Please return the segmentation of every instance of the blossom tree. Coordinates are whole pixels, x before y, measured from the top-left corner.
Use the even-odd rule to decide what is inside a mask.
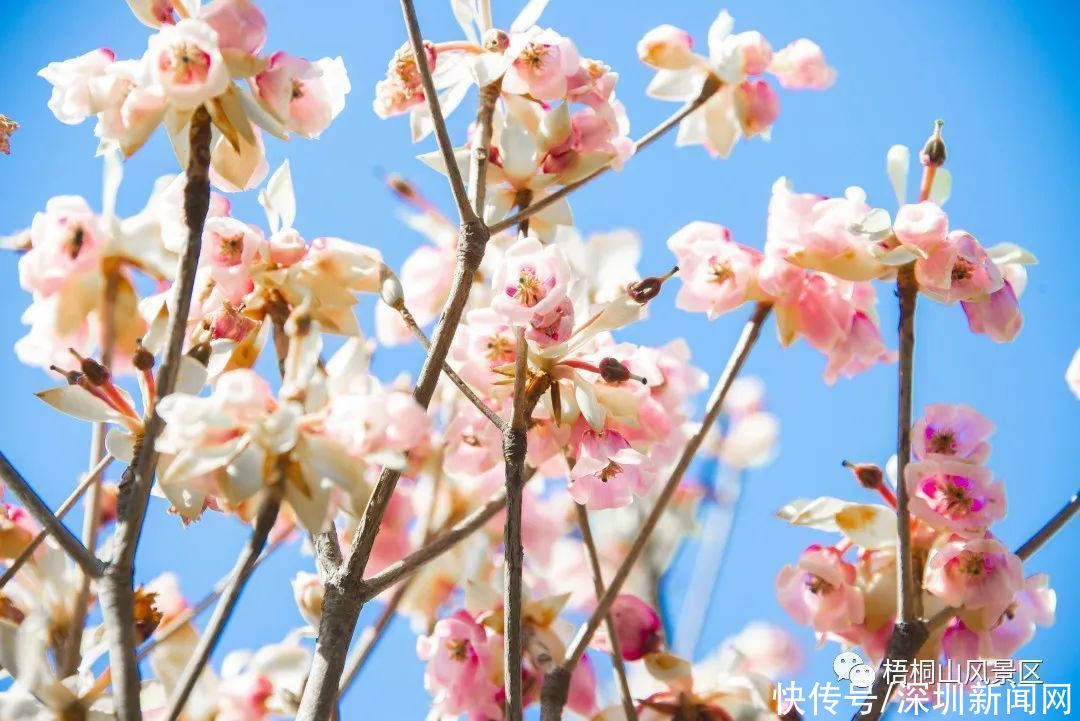
[[[740,375],[771,315],[783,346],[802,338],[825,356],[824,381],[831,384],[880,364],[898,363],[897,449],[887,466],[845,463],[880,504],[823,498],[793,500],[778,515],[793,524],[843,536],[835,545],[811,544],[777,575],[775,592],[783,609],[822,640],[860,648],[873,662],[1011,657],[1055,612],[1048,577],[1025,568],[1031,556],[1080,508],[1076,497],[1014,552],[990,528],[1006,513],[1006,489],[988,465],[993,424],[970,407],[936,402],[913,420],[913,354],[918,297],[961,307],[971,330],[1001,344],[1018,337],[1029,252],[1011,242],[985,247],[942,210],[951,188],[940,121],[921,153],[918,198],[907,202],[908,148],[895,145],[886,158],[899,209],[875,209],[859,187],[838,198],[798,193],[784,177],[773,186],[763,247],[742,244],[723,225],[691,220],[667,240],[675,267],[640,268],[640,242],[629,230],[583,237],[574,227],[570,196],[610,171],[634,172],[634,157],[672,130],[677,142],[725,159],[740,139],[767,138],[779,117],[778,90],[826,90],[837,77],[818,44],[800,37],[780,49],[720,11],[696,52],[693,33],[665,24],[644,34],[635,50],[655,73],[647,94],[681,105],[670,118],[633,141],[615,70],[540,20],[547,0],[528,0],[508,26],[495,25],[489,0],[453,0],[461,35],[444,41],[424,37],[413,0],[401,0],[406,38],[373,91],[378,117],[408,116],[412,142],[436,144],[419,159],[446,177],[456,214],[450,217],[403,176],[386,177],[425,242],[396,270],[377,249],[336,237],[304,238],[289,162],[269,172],[263,137],[316,139],[341,113],[352,88],[343,61],[267,51],[267,19],[251,0],[128,0],[134,15],[150,29],[143,57],[122,61],[104,47],[42,69],[55,118],[73,126],[93,116],[105,174],[102,208],[73,195],[56,196],[3,245],[21,253],[18,282],[31,295],[15,354],[57,380],[36,395],[58,411],[90,424],[91,467],[55,512],[2,454],[0,475],[14,502],[0,504],[0,668],[14,680],[0,696],[4,719],[330,719],[394,616],[411,620],[434,718],[517,721],[534,705],[544,720],[796,718],[772,687],[798,661],[797,641],[776,627],[753,623],[698,665],[691,664],[716,575],[742,477],[775,457],[780,424],[766,409],[763,383]],[[232,516],[251,530],[231,572],[202,601],[190,602],[174,573],[136,585],[135,555],[149,517],[198,529],[207,513]],[[303,626],[253,652],[232,651],[216,669],[210,659],[250,577],[279,548],[310,560],[291,588]],[[625,328],[648,321],[649,303],[671,292],[679,309],[713,318],[749,305],[747,322],[723,368],[700,370],[682,338],[650,346],[620,339]],[[120,218],[114,203],[125,165],[160,128],[176,153],[179,173],[157,180],[137,214]],[[695,585],[674,635],[661,619],[658,582],[700,515],[703,527]],[[380,380],[370,365],[378,347],[417,342],[426,353],[415,379]],[[894,283],[901,311],[897,351],[876,320],[877,289]],[[445,120],[476,88],[475,119],[456,145]],[[256,190],[266,221],[237,217],[229,194]],[[375,340],[364,339],[356,310],[361,295],[376,297]],[[356,637],[360,611],[374,600],[383,606],[375,625]],[[892,690],[882,672],[868,717],[880,717]],[[81,498],[86,510],[79,535],[62,521]],[[698,419],[695,397],[708,386],[708,370],[717,375]],[[124,467],[117,485],[102,481],[113,462]],[[269,378],[255,367],[264,355],[277,363]],[[609,695],[597,672],[611,670],[616,683]]]

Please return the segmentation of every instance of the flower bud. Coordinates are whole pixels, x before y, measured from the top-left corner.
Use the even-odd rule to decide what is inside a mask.
[[[380,264],[380,288],[379,292],[381,300],[391,308],[401,311],[404,307],[404,295],[403,288],[396,274],[385,264]]]
[[[688,68],[694,62],[693,45],[693,39],[686,31],[671,25],[665,24],[648,31],[637,44],[637,51],[640,60],[650,66],[660,69],[679,70]]]
[[[613,603],[610,611],[622,658],[627,661],[636,661],[660,650],[663,645],[663,636],[661,620],[655,610],[634,595],[628,594],[619,594]],[[606,633],[596,636],[595,644],[603,650],[611,651]]]
[[[630,283],[627,287],[627,292],[631,299],[640,304],[644,305],[657,296],[660,292],[664,283],[678,271],[678,266],[675,266],[669,273],[659,277],[651,276],[635,282]]]
[[[83,377],[83,373],[76,371],[69,371],[61,368],[55,365],[50,365],[49,369],[63,376],[69,385],[78,385]]]
[[[83,358],[77,351],[69,348],[69,352],[79,360],[82,373],[88,381],[94,385],[102,385],[108,383],[111,378],[111,374],[108,368],[91,358]]]
[[[935,130],[924,146],[920,154],[921,161],[924,166],[933,167],[939,167],[945,164],[947,155],[946,148],[941,134],[943,125],[943,121],[939,119],[935,123]]]
[[[318,627],[322,615],[324,594],[324,585],[318,575],[299,571],[292,581],[295,602],[301,615],[311,626]]]
[[[611,383],[620,383],[632,379],[637,380],[644,385],[647,380],[643,377],[632,374],[628,368],[623,363],[612,357],[605,357],[598,364],[601,378],[605,381]]]
[[[509,47],[509,37],[507,33],[502,30],[495,28],[491,28],[484,32],[482,40],[482,44],[485,50],[492,52],[502,53]]]
[[[155,364],[155,358],[153,353],[143,346],[141,339],[138,339],[136,349],[133,355],[133,364],[136,369],[144,372],[152,370]]]
[[[883,471],[879,466],[872,464],[854,464],[846,460],[841,464],[852,471],[857,481],[865,488],[870,490],[874,490],[880,487],[883,481]]]

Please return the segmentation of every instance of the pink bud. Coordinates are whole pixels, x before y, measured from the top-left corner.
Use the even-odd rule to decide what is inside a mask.
[[[267,24],[264,14],[249,0],[215,0],[202,8],[199,16],[217,32],[219,45],[222,49],[239,51],[252,55],[257,55],[265,43],[267,31]]]
[[[647,604],[632,594],[622,594],[617,596],[611,607],[611,613],[622,658],[627,661],[636,661],[651,653],[658,651],[663,645],[663,633],[661,620],[656,612]],[[604,629],[597,634],[594,645],[604,651],[612,652]]]
[[[776,53],[769,69],[778,79],[781,85],[788,89],[825,89],[835,81],[836,71],[827,64],[821,48],[815,43],[804,38],[795,41]]]
[[[744,135],[748,138],[767,131],[779,115],[779,102],[776,93],[768,83],[762,80],[742,82],[736,89],[734,97],[736,110]]]
[[[979,301],[962,301],[961,304],[967,317],[970,330],[975,333],[985,334],[995,341],[1001,343],[1012,341],[1022,328],[1023,321],[1016,294],[1011,284],[1007,280],[1001,289],[991,294],[988,299]]]
[[[898,211],[892,228],[902,245],[913,246],[926,253],[932,253],[937,247],[945,242],[949,226],[948,217],[939,205],[931,201],[925,201],[915,204],[905,204]]]
[[[692,51],[693,45],[693,39],[686,31],[671,25],[665,24],[648,31],[637,44],[637,50],[639,58],[643,62],[655,68],[675,70],[685,69],[693,63],[694,55]]]

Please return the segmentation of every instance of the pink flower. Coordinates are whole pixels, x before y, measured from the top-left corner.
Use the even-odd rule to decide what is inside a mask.
[[[595,670],[587,655],[581,657],[580,661],[574,669],[571,676],[566,707],[575,714],[583,718],[591,719],[595,717],[597,712],[597,682]]]
[[[947,459],[979,464],[985,463],[990,453],[990,445],[986,440],[994,431],[994,424],[967,405],[941,404],[927,405],[925,415],[916,421],[912,429],[912,452],[915,457],[921,459]]]
[[[31,250],[19,260],[20,286],[37,294],[49,295],[75,282],[75,276],[98,267],[107,240],[100,221],[83,198],[76,196],[56,196],[47,201],[45,211],[35,214],[30,231]]]
[[[458,610],[450,616],[439,620],[430,635],[417,638],[417,652],[420,659],[427,662],[424,678],[424,686],[434,697],[434,706],[440,714],[450,715],[463,714],[476,714],[480,718],[502,718],[502,707],[494,699],[503,690],[493,682],[493,660],[485,629],[464,610]]]
[[[991,651],[987,656],[994,658],[1010,658],[1034,636],[1036,626],[1048,627],[1055,622],[1056,594],[1048,585],[1048,576],[1044,574],[1035,574],[1025,580],[1024,587],[1016,596],[1014,602],[1008,607],[1003,615],[988,632]]]
[[[798,623],[810,626],[819,633],[841,633],[863,622],[865,613],[864,600],[861,592],[855,584],[856,574],[854,566],[843,560],[836,548],[811,545],[803,553],[795,566],[788,565],[782,568],[776,580],[777,593],[780,604]]]
[[[640,495],[648,491],[652,478],[652,471],[645,456],[633,449],[623,435],[616,431],[608,430],[599,432],[587,430],[583,435],[579,449],[579,456],[570,473],[569,493],[576,502],[594,510],[627,506],[632,500],[634,495]]]
[[[268,67],[254,79],[255,90],[260,100],[291,130],[305,137],[316,138],[323,132],[344,108],[346,95],[350,92],[351,87],[342,58],[324,58],[314,62],[278,51],[271,58]]]
[[[1005,611],[1024,584],[1021,560],[994,538],[969,540],[956,535],[932,548],[926,562],[924,588],[951,606],[974,610],[981,609],[989,618],[995,618]]]
[[[571,41],[550,29],[512,36],[507,53],[515,58],[503,77],[502,91],[507,93],[530,96],[539,102],[549,103],[563,99],[567,93],[567,81],[578,69],[580,60],[577,50]]]
[[[262,49],[266,39],[267,25],[265,17],[256,5],[249,0],[214,0],[200,9],[199,18],[212,27],[218,34],[219,47],[223,50],[235,51],[249,55],[257,55]]]
[[[228,216],[207,218],[204,231],[204,262],[210,265],[212,277],[227,299],[235,304],[239,304],[243,297],[255,287],[250,274],[254,261],[265,243],[260,230]]]
[[[750,138],[758,134],[767,133],[773,123],[779,115],[779,101],[775,92],[765,80],[754,80],[741,83],[735,90],[735,110],[745,137]]]
[[[968,300],[974,301],[985,300],[993,293],[1002,288],[1004,282],[1001,272],[974,237],[963,231],[954,231],[948,234],[946,241],[930,254],[929,258],[916,260],[915,270],[920,290],[944,303]]]
[[[496,374],[493,369],[515,362],[515,340],[512,328],[502,315],[492,308],[478,308],[467,312],[465,321],[455,335],[452,356],[462,377],[482,393],[488,392],[494,382],[503,377]]]
[[[986,467],[952,460],[914,462],[905,468],[905,478],[913,514],[935,528],[968,536],[982,535],[992,522],[1004,517],[1006,508],[1003,486]]]
[[[686,31],[668,24],[664,24],[650,30],[637,43],[638,58],[647,65],[659,69],[679,70],[687,68],[694,63],[693,42],[692,36]]]
[[[693,312],[706,312],[710,320],[737,307],[748,300],[755,280],[756,269],[762,259],[759,252],[732,241],[730,230],[718,224],[695,221],[683,227],[669,239],[668,246],[676,256],[683,285],[676,299],[677,308]]]
[[[881,277],[887,270],[872,253],[872,245],[851,230],[852,225],[862,219],[870,210],[862,190],[855,188],[848,189],[843,198],[829,198],[813,194],[796,194],[788,180],[783,177],[774,183],[769,206],[765,254],[776,254],[799,267],[825,272],[847,280],[866,281]]]
[[[545,320],[553,319],[565,299],[570,278],[570,268],[560,249],[553,245],[544,246],[536,237],[521,238],[506,250],[500,266],[494,276],[493,287],[496,293],[491,306],[513,323],[526,324],[537,320],[542,327]]]
[[[784,48],[776,52],[769,67],[769,71],[776,76],[781,86],[790,89],[825,89],[832,85],[836,77],[836,71],[827,64],[821,48],[811,40],[803,38],[794,41]]]
[[[737,48],[742,60],[742,72],[746,75],[755,75],[763,73],[768,70],[773,58],[773,50],[771,45],[765,37],[758,31],[746,31],[730,36],[729,42]]]
[[[886,347],[879,327],[864,310],[855,310],[843,338],[827,351],[827,364],[824,376],[825,383],[832,384],[842,375],[850,378],[871,368],[878,363],[891,363],[896,361],[898,355]]]
[[[176,108],[185,110],[192,109],[225,92],[230,83],[230,76],[220,53],[217,32],[206,22],[194,19],[184,19],[174,25],[164,25],[157,34],[150,37],[144,60],[149,70],[152,79]]]
[[[101,109],[103,83],[105,71],[115,60],[114,52],[102,47],[66,61],[50,63],[37,74],[53,85],[52,94],[48,103],[49,108],[57,119],[66,124],[78,124]]]
[[[0,559],[14,559],[22,553],[38,533],[39,529],[28,513],[20,507],[0,502]]]
[[[622,658],[627,661],[638,661],[647,654],[660,650],[663,644],[663,631],[660,617],[653,608],[637,597],[631,594],[619,594],[611,605],[611,613]],[[605,629],[600,629],[594,639],[593,646],[607,653],[613,653]]]
[[[914,247],[926,254],[932,254],[941,244],[945,243],[949,227],[948,217],[938,204],[932,201],[923,201],[919,203],[903,205],[897,212],[893,225],[893,231],[902,245]]]
[[[1001,288],[990,295],[988,299],[966,301],[962,301],[962,307],[966,315],[970,330],[975,333],[984,334],[999,343],[1011,342],[1019,333],[1023,325],[1023,318],[1019,307],[1017,295],[1011,283],[1007,279]]]
[[[410,44],[405,42],[395,53],[389,63],[386,78],[376,83],[373,106],[376,113],[381,119],[404,113],[426,101],[420,75]],[[430,43],[425,43],[426,57],[430,71],[435,72],[437,56],[434,46]]]

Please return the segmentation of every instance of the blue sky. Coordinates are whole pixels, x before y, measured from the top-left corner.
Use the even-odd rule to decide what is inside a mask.
[[[782,113],[771,142],[740,143],[729,161],[712,160],[700,149],[676,149],[668,138],[572,198],[575,215],[585,233],[629,226],[642,234],[644,269],[669,268],[666,237],[691,219],[726,223],[741,242],[761,247],[770,185],[784,174],[801,190],[839,195],[848,184],[866,187],[872,204],[889,206],[893,199],[884,172],[884,153],[894,142],[919,147],[935,118],[944,118],[954,189],[948,208],[954,226],[967,228],[986,245],[1013,240],[1040,257],[1022,300],[1026,326],[1014,344],[1002,346],[968,332],[960,308],[920,304],[916,358],[916,412],[931,402],[968,402],[998,424],[990,465],[1006,483],[1010,512],[997,531],[1010,546],[1020,543],[1074,491],[1080,404],[1065,388],[1062,374],[1080,340],[1080,285],[1075,282],[1075,188],[1080,186],[1080,90],[1075,82],[1074,30],[1080,13],[1072,3],[944,3],[762,2],[731,0],[736,29],[759,29],[778,47],[802,35],[817,40],[840,75],[827,93],[781,92]],[[750,361],[749,370],[767,380],[770,406],[783,423],[783,451],[776,463],[750,476],[702,647],[707,647],[756,618],[787,624],[810,646],[812,637],[786,620],[771,591],[775,571],[818,537],[774,521],[771,513],[791,497],[859,494],[838,462],[843,458],[885,462],[894,443],[895,366],[883,367],[828,388],[820,379],[824,359],[803,345],[781,350],[770,331]],[[269,47],[314,58],[342,54],[355,89],[344,112],[319,142],[270,143],[271,167],[289,157],[298,193],[298,226],[307,238],[331,234],[379,247],[389,262],[398,265],[421,239],[399,224],[378,170],[402,172],[450,209],[442,179],[419,163],[404,120],[379,121],[370,109],[371,89],[405,35],[397,4],[265,1],[270,27]],[[47,63],[107,45],[123,58],[141,55],[147,32],[120,1],[53,2],[5,3],[0,48],[5,85],[0,110],[20,122],[11,157],[0,157],[0,233],[22,229],[53,194],[82,194],[99,205],[101,169],[90,124],[67,128],[45,109],[50,88],[34,74]],[[0,447],[55,506],[67,495],[85,461],[89,428],[42,405],[31,393],[54,382],[42,372],[18,365],[11,346],[26,330],[17,321],[29,298],[17,285],[16,257],[0,255],[0,388],[5,399]],[[622,74],[618,90],[638,136],[674,109],[643,95],[651,73],[636,60],[634,45],[643,32],[665,21],[691,30],[700,45],[721,4],[689,0],[649,3],[552,1],[543,21],[575,40],[584,55],[602,59]],[[230,519],[212,518],[184,531],[156,505],[138,559],[137,580],[145,581],[168,569],[180,570],[188,594],[196,598],[229,568],[246,532]],[[398,622],[344,705],[345,718],[374,707],[377,717],[421,719],[428,705],[410,631]],[[1059,595],[1059,623],[1021,652],[1024,658],[1043,659],[1048,681],[1080,680],[1080,615],[1075,612],[1080,583],[1069,559],[1080,537],[1074,525],[1029,563],[1030,572],[1047,571]],[[251,647],[278,638],[300,622],[285,582],[307,562],[286,551],[263,566],[251,583],[221,648]],[[712,323],[674,310],[670,295],[658,303],[652,321],[628,334],[630,340],[659,343],[680,335],[690,339],[696,362],[715,377],[743,320],[741,312]],[[120,212],[141,208],[154,177],[177,169],[166,140],[160,133],[127,165]],[[447,1],[419,2],[424,33],[434,39],[458,37]],[[415,350],[381,353],[376,368],[386,376],[419,367]],[[828,680],[833,652],[822,650],[800,680]],[[891,288],[879,293],[883,329],[896,327]],[[250,193],[235,202],[239,217],[262,218]],[[494,0],[496,23],[508,24],[519,4]],[[677,567],[666,586],[677,603],[687,571]],[[452,130],[460,140],[468,110],[453,117]],[[370,329],[370,305],[363,305],[362,322]]]

